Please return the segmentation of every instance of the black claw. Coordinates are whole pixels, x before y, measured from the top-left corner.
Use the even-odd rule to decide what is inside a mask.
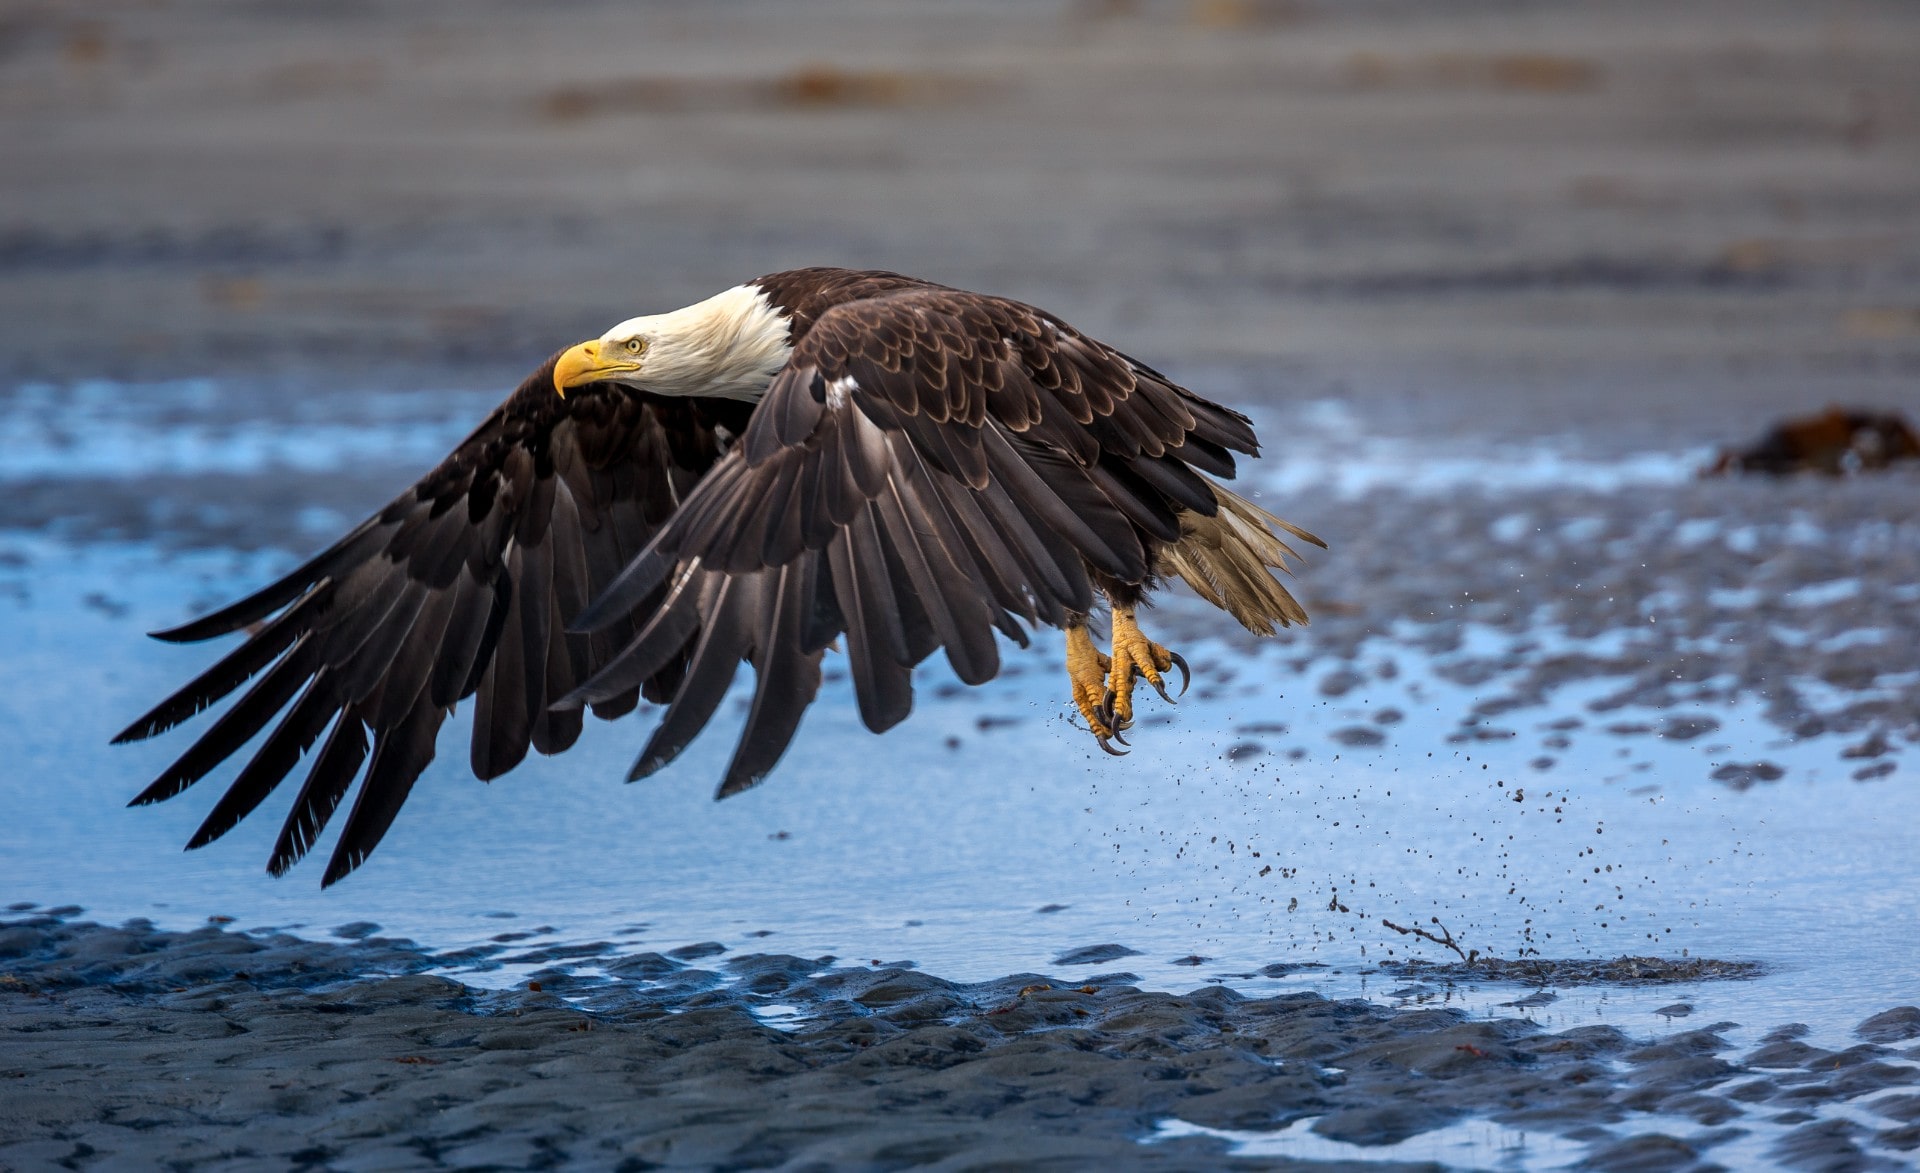
[[[1113,756],[1127,756],[1127,751],[1114,749],[1109,743],[1107,738],[1096,734],[1096,738],[1102,750]]]
[[[1130,747],[1130,742],[1122,735],[1125,727],[1115,727],[1115,731],[1112,736],[1112,739],[1122,745]]]
[[[1168,654],[1173,666],[1178,668],[1182,675],[1182,683],[1179,695],[1183,696],[1190,686],[1191,676],[1188,664],[1180,654],[1169,650]],[[1162,696],[1166,695],[1163,691]]]
[[[1160,681],[1148,677],[1148,682],[1158,694],[1162,700],[1170,704],[1178,704],[1174,697],[1170,696]]]

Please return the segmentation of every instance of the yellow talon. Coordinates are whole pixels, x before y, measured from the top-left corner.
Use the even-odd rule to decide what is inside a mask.
[[[1162,674],[1172,668],[1178,660],[1177,656],[1146,638],[1135,621],[1133,607],[1114,607],[1112,614],[1112,655],[1110,661],[1110,702],[1104,707],[1112,716],[1112,725],[1123,730],[1131,725],[1133,716],[1132,693],[1136,677],[1144,677],[1164,699],[1171,700],[1166,691]]]
[[[1095,647],[1085,624],[1076,624],[1067,629],[1066,665],[1070,680],[1073,700],[1095,736],[1103,741],[1113,736],[1116,731],[1102,716],[1103,702],[1110,659]]]

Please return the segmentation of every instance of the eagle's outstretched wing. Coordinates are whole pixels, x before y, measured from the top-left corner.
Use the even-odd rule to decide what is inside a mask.
[[[181,793],[271,725],[271,730],[188,844],[194,848],[218,838],[251,812],[320,743],[272,854],[268,870],[279,875],[309,850],[363,768],[366,773],[322,882],[329,885],[357,867],[376,846],[434,752],[436,736],[456,701],[473,698],[472,769],[481,778],[496,777],[521,762],[530,746],[546,754],[568,748],[581,732],[581,713],[549,707],[604,665],[635,631],[621,616],[591,636],[568,633],[565,625],[643,549],[720,453],[719,424],[744,428],[745,405],[656,398],[602,383],[578,389],[564,400],[554,392],[550,359],[428,476],[299,569],[243,600],[157,637],[183,643],[249,629],[247,641],[128,727],[116,741],[144,739],[178,724],[251,682],[250,688],[133,802],[152,803]],[[594,711],[607,718],[633,709],[638,691],[662,701],[677,687],[683,656],[671,651],[648,673],[602,696]]]
[[[651,598],[640,633],[569,702],[604,702],[676,663],[693,632],[701,633],[667,713],[634,767],[635,777],[657,770],[682,750],[712,715],[743,658],[754,664],[757,680],[750,715],[719,791],[723,796],[756,784],[780,757],[818,686],[820,654],[843,632],[862,719],[877,732],[902,720],[911,708],[911,667],[942,646],[960,679],[977,684],[998,672],[996,629],[1024,643],[1021,620],[1059,625],[1092,605],[1090,577],[1140,585],[1153,572],[1147,540],[1179,541],[1181,509],[1212,517],[1217,499],[1202,473],[1231,477],[1234,452],[1255,453],[1255,437],[1245,417],[1200,399],[1144,366],[1019,302],[923,285],[839,304],[819,313],[758,405],[742,440],[711,471],[643,552],[576,623],[585,631],[624,621]]]

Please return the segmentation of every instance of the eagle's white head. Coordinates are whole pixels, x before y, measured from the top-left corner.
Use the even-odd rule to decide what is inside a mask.
[[[607,380],[665,396],[693,396],[758,400],[789,355],[787,315],[769,302],[763,290],[744,284],[682,309],[663,314],[634,317],[615,326],[597,339],[581,343],[562,354],[556,365],[553,380],[556,391],[563,396],[569,388]]]

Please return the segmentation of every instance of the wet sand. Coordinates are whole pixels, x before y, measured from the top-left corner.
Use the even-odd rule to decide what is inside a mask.
[[[1380,1149],[1466,1118],[1575,1138],[1589,1149],[1583,1167],[1608,1170],[1716,1168],[1717,1148],[1768,1127],[1776,1160],[1795,1167],[1876,1168],[1861,1142],[1910,1151],[1920,1146],[1920,1007],[1894,1007],[1863,1022],[1844,1051],[1810,1047],[1786,1024],[1748,1054],[1733,1053],[1713,1023],[1638,1038],[1607,1024],[1549,1033],[1524,1020],[1482,1021],[1448,1010],[1397,1011],[1310,994],[1250,1000],[1218,986],[1181,994],[1142,992],[1124,974],[1066,978],[1027,974],[966,986],[908,969],[835,966],[832,959],[740,955],[709,971],[698,948],[623,958],[611,967],[622,981],[574,982],[554,972],[512,991],[483,991],[425,973],[436,961],[407,942],[373,937],[344,945],[217,929],[167,934],[139,921],[114,929],[38,914],[0,923],[0,1087],[0,1162],[17,1169],[65,1167],[532,1168],[1088,1168],[1301,1167],[1288,1159],[1229,1156],[1226,1139],[1190,1129],[1142,1143],[1174,1119],[1201,1130],[1273,1130],[1307,1118],[1317,1139]],[[1809,1108],[1855,1100],[1874,1122],[1820,1121]],[[774,999],[790,1016],[778,1030],[758,1016]]]
[[[1628,747],[1697,745],[1729,803],[1790,785],[1845,786],[1902,814],[1920,722],[1913,475],[1841,482],[1636,478],[1634,461],[1751,440],[1770,418],[1835,402],[1920,410],[1920,21],[1896,4],[1328,5],[1258,1],[955,6],[911,17],[884,3],[631,6],[127,4],[23,6],[1,18],[0,431],[45,467],[1,468],[0,531],[59,542],[304,553],[431,462],[404,442],[369,451],[356,436],[400,419],[454,434],[541,357],[630,313],[679,305],[766,270],[809,263],[883,266],[1036,301],[1261,418],[1280,510],[1334,540],[1301,582],[1316,623],[1264,651],[1305,683],[1282,688],[1193,601],[1169,597],[1155,617],[1170,640],[1228,640],[1181,720],[1219,723],[1204,766],[1253,770],[1336,755],[1512,752],[1529,790],[1590,782],[1596,812],[1648,777]],[[1582,1163],[1597,1169],[1887,1168],[1920,1147],[1920,1016],[1884,943],[1853,959],[1887,995],[1848,1008],[1849,1040],[1783,1013],[1733,1029],[1675,1000],[1661,1016],[1546,1029],[1528,1015],[1573,990],[1645,988],[1645,967],[1596,944],[1592,956],[1456,970],[1447,950],[1387,937],[1427,962],[1380,967],[1373,1002],[1142,982],[1121,947],[990,981],[733,950],[594,954],[594,972],[558,965],[500,991],[409,942],[91,924],[25,908],[0,928],[0,1167],[1068,1167]],[[1427,745],[1370,699],[1404,688],[1416,662],[1470,694]],[[1912,898],[1858,876],[1859,895],[1791,922],[1911,924]],[[167,458],[166,437],[249,452],[230,419],[295,448],[225,472]],[[971,755],[1010,708],[1012,736],[1039,737],[1010,692],[945,712]],[[1778,827],[1756,832],[1775,886],[1799,892],[1827,867]],[[1758,948],[1686,977],[1812,993]],[[113,580],[86,605],[124,625],[153,583]],[[0,743],[37,787],[85,757]],[[1492,1015],[1420,1004],[1470,982],[1508,990]],[[59,716],[92,705],[134,670],[107,654]],[[1810,746],[1841,773],[1809,783],[1778,763]],[[1131,858],[1171,849],[1128,827],[1101,811]],[[1416,1146],[1483,1122],[1495,1135],[1450,1152]],[[52,571],[6,563],[9,607]],[[1207,845],[1230,868],[1231,904],[1258,869]],[[1684,859],[1661,893],[1712,885]],[[1350,934],[1345,910],[1289,931]],[[1691,906],[1635,890],[1654,916]],[[1759,698],[1760,732],[1729,716]]]

